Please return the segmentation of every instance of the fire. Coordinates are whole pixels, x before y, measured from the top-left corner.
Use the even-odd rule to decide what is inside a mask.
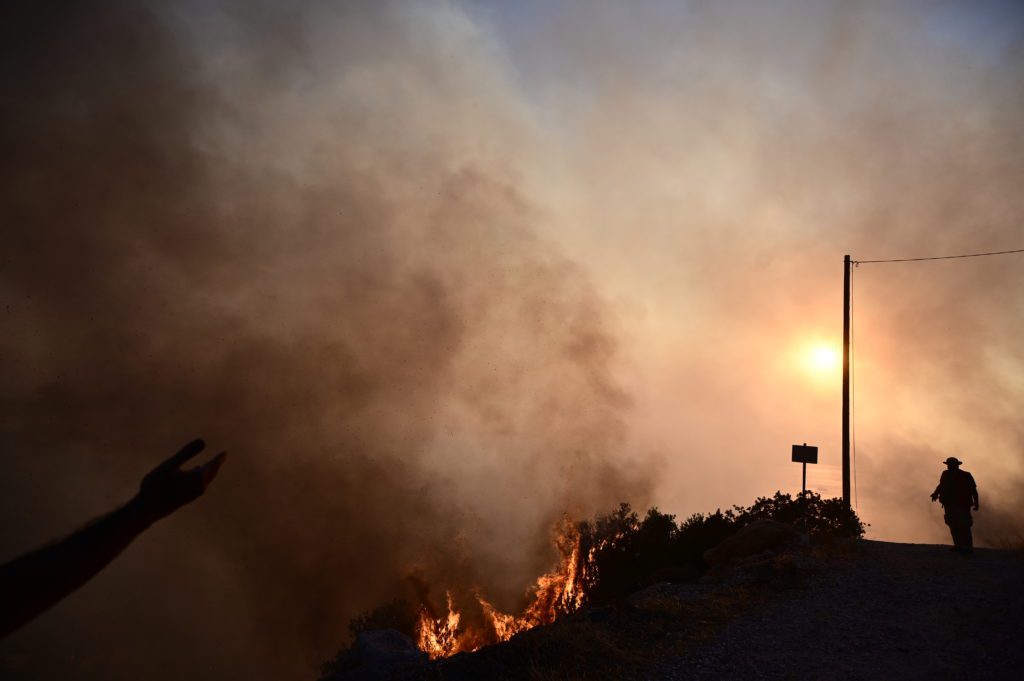
[[[503,613],[494,608],[491,604],[478,594],[476,597],[488,622],[491,624],[497,641],[506,641],[519,632],[524,631],[536,625],[525,618]]]
[[[454,607],[454,600],[452,594],[447,592],[447,615],[439,618],[432,617],[426,606],[422,609],[419,622],[418,643],[419,648],[428,653],[431,658],[446,657],[460,651],[460,645],[458,630],[461,617],[459,612]]]
[[[594,574],[593,561],[594,549],[581,558],[581,537],[575,525],[566,519],[557,530],[555,542],[561,554],[560,562],[556,569],[539,577],[528,592],[532,599],[521,615],[517,616],[499,611],[477,591],[474,597],[482,612],[487,629],[481,632],[472,627],[459,628],[463,618],[456,608],[451,592],[447,593],[447,614],[438,615],[426,604],[422,607],[418,625],[418,646],[433,659],[450,656],[459,652],[469,652],[490,643],[505,641],[519,633],[555,621],[559,616],[579,610],[585,602],[586,588],[592,581]]]

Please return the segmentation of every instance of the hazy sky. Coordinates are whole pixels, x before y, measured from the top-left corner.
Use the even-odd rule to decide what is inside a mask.
[[[1024,14],[1015,3],[953,2],[224,2],[144,3],[125,0],[51,9],[8,3],[0,30],[3,118],[0,374],[0,507],[3,556],[14,556],[126,500],[150,466],[196,435],[232,455],[207,498],[153,528],[93,583],[0,647],[4,678],[307,678],[345,641],[347,618],[400,592],[411,569],[437,585],[480,583],[500,607],[513,608],[524,587],[553,561],[548,529],[564,513],[585,516],[628,501],[685,516],[800,487],[789,445],[806,441],[821,448],[808,485],[826,495],[839,494],[840,373],[809,362],[821,348],[840,350],[843,260],[930,256],[1024,248]],[[924,263],[866,264],[854,270],[857,503],[874,539],[945,541],[941,510],[927,501],[947,455],[963,458],[982,489],[978,537],[992,543],[1019,522],[1024,476],[1024,255]]]
[[[663,455],[666,468],[654,500],[673,511],[686,512],[725,503],[723,489],[735,490],[737,502],[767,486],[798,486],[799,469],[786,461],[791,442],[819,443],[823,463],[809,472],[811,485],[827,494],[840,493],[840,375],[807,370],[808,347],[841,344],[842,254],[866,260],[1020,248],[1024,238],[1014,184],[1020,177],[1021,11],[1014,3],[837,4],[789,2],[742,5],[715,3],[558,3],[488,3],[474,13],[505,58],[509,81],[529,109],[561,176],[547,186],[563,217],[545,225],[587,269],[621,317],[631,390],[639,405],[630,418],[637,445]],[[909,508],[894,518],[889,497],[927,486],[935,453],[985,461],[992,479],[1020,491],[1021,435],[1017,425],[1024,368],[1012,340],[1019,332],[1023,265],[1020,255],[945,263],[866,266],[855,271],[858,498],[877,538],[940,539],[945,529],[928,508]]]

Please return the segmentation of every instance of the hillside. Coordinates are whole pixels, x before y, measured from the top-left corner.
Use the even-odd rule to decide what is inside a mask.
[[[1024,679],[1024,553],[979,549],[972,557],[950,553],[946,546],[902,544],[870,541],[846,541],[827,546],[796,548],[755,556],[711,571],[695,584],[655,584],[620,603],[567,616],[550,626],[527,631],[508,642],[435,662],[361,669],[330,678],[341,680],[387,678],[421,680],[533,679],[538,680],[628,679],[659,681],[690,679]]]

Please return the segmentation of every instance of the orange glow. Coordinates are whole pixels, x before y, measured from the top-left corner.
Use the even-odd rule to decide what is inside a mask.
[[[810,373],[824,377],[830,377],[834,375],[840,366],[841,360],[840,353],[836,347],[826,342],[820,342],[810,346],[805,350],[803,364]]]
[[[454,606],[454,600],[452,595],[449,591],[446,595],[447,599],[447,615],[439,618],[433,618],[425,608],[421,612],[418,635],[418,647],[428,653],[432,659],[439,657],[446,657],[462,650],[462,643],[459,639],[458,632],[461,616]]]
[[[459,652],[469,652],[491,643],[506,641],[516,634],[540,625],[550,624],[560,615],[577,611],[584,603],[586,585],[590,583],[593,570],[593,550],[586,556],[581,556],[579,532],[573,523],[567,520],[558,528],[555,542],[562,556],[557,569],[539,577],[529,591],[530,603],[520,616],[502,613],[476,591],[474,596],[484,616],[486,627],[482,632],[470,626],[462,626],[462,615],[456,608],[452,594],[447,592],[447,614],[433,616],[427,606],[422,607],[418,625],[417,640],[419,647],[433,659],[450,656]]]

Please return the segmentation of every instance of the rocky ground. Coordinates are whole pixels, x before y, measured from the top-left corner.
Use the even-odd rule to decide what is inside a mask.
[[[427,664],[396,648],[393,665],[384,659],[332,677],[336,681],[382,679],[466,681],[493,679],[559,680],[614,679],[642,681],[709,680],[856,679],[933,680],[956,679],[1024,679],[1024,552],[979,550],[971,557],[952,553],[944,546],[852,541],[826,546],[795,548],[765,553],[718,567],[695,584],[658,584],[637,593],[623,603],[562,618],[553,625],[523,633],[507,643]],[[396,647],[394,640],[384,637],[382,645]]]
[[[663,681],[679,679],[849,679],[934,680],[955,679],[1024,679],[1024,553],[979,550],[972,557],[949,552],[945,546],[903,544],[862,541],[857,555],[848,563],[823,572],[726,625],[712,640],[663,661],[642,678]]]

